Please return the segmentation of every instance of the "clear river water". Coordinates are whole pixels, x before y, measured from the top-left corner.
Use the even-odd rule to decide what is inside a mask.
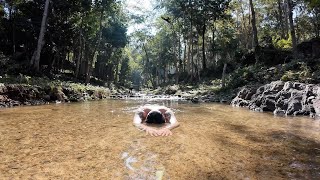
[[[48,105],[32,107],[25,107],[0,110],[0,179],[157,179],[255,179],[320,179],[320,120],[316,120],[305,117],[276,117],[271,114],[254,112],[221,104],[195,104],[172,101],[158,102],[158,104],[165,105],[173,109],[181,126],[173,130],[173,135],[169,137],[152,137],[137,129],[132,125],[133,111],[146,102],[129,100],[105,100],[101,101],[67,104]]]

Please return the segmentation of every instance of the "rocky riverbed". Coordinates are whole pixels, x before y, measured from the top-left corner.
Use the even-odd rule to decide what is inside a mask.
[[[139,92],[129,92],[125,90],[118,90],[109,97],[116,99],[146,99],[147,101],[170,100],[179,100],[190,101],[194,103],[199,103],[206,102],[204,103],[212,102],[225,103],[230,104],[232,100],[236,95],[237,91],[236,90],[232,91],[228,90],[228,91],[217,90],[221,87],[206,85],[196,86],[176,85],[173,85],[162,88],[153,89],[145,89]]]
[[[241,89],[231,103],[234,106],[242,107],[246,107],[251,110],[263,112],[266,111],[272,112],[276,115],[309,115],[313,117],[320,115],[320,86],[313,84],[308,84],[296,82],[291,82],[275,81],[268,84],[261,86],[246,86]]]

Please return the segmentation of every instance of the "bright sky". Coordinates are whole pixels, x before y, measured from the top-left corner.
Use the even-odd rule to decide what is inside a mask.
[[[128,32],[126,33],[130,34],[135,31],[141,30],[142,29],[147,27],[145,26],[152,25],[152,22],[153,24],[156,17],[154,10],[154,4],[155,4],[154,0],[124,0],[125,7],[127,11],[131,14],[138,16],[139,15],[143,15],[148,16],[148,20],[144,23],[140,24],[135,24],[137,23],[131,22],[129,23]]]
[[[130,12],[138,14],[139,13],[143,13],[142,11],[151,11],[153,7],[152,8],[151,0],[126,0],[126,7]],[[140,12],[139,10],[140,8],[141,10]]]

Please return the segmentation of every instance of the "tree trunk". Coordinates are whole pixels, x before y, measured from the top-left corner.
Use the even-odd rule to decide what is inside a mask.
[[[14,5],[13,3],[15,2],[11,2],[11,4],[9,1],[9,22],[11,22],[11,26],[12,38],[12,51],[14,55],[16,51],[15,42],[15,18],[13,14],[13,9]]]
[[[193,80],[195,70],[194,72],[195,69],[194,68],[194,49],[193,38],[192,36],[191,45],[191,80]]]
[[[252,45],[254,49],[258,46],[259,46],[257,32],[256,22],[256,18],[253,2],[253,0],[249,0],[250,4],[251,14],[252,17],[251,18],[252,29],[253,37],[253,43]]]
[[[110,64],[110,81],[111,83],[114,82],[114,64],[112,64],[114,63]]]
[[[114,83],[114,84],[118,84],[119,80],[119,66],[120,62],[116,62],[115,76]]]
[[[186,71],[186,67],[187,53],[187,40],[184,40],[184,48],[183,63],[182,62],[183,69],[184,74]]]
[[[144,42],[142,45],[146,55],[146,59],[145,66],[146,66],[148,71],[146,72],[149,73],[149,69],[150,71],[149,66],[149,55],[146,48]]]
[[[87,42],[86,44],[84,37],[82,42],[83,46],[81,53],[81,57],[82,56],[80,60],[79,74],[78,78],[81,74],[82,77],[85,73],[86,65],[87,64],[86,61],[88,58],[88,52],[87,45],[88,47]]]
[[[253,43],[253,34],[251,29],[251,31],[247,30],[249,31],[246,33],[248,33],[247,37],[248,39],[248,41],[247,44],[248,42],[247,49],[252,49],[253,48],[252,43],[253,45],[252,41]],[[249,18],[248,25],[248,30],[251,26],[252,27],[251,21],[252,17],[251,19],[251,13],[247,14],[249,15],[248,20]]]
[[[168,78],[167,67],[166,63],[164,66],[164,83],[166,83]]]
[[[88,84],[90,81],[91,74],[92,70],[92,68],[94,65],[94,60],[96,59],[97,55],[97,49],[99,48],[101,40],[102,34],[102,22],[104,13],[105,5],[104,1],[102,1],[103,3],[102,7],[100,8],[102,8],[100,12],[99,29],[99,33],[96,45],[95,45],[93,53],[92,58],[91,57],[88,61],[88,64],[86,72],[86,79],[85,84]]]
[[[202,62],[203,70],[206,70],[207,68],[206,61],[205,46],[205,41],[206,25],[206,21],[204,18],[203,22],[202,33]]]
[[[315,22],[313,23],[315,27],[315,35],[318,39],[320,36],[320,20],[319,22]],[[314,15],[315,13],[315,19],[318,20],[319,20],[320,16],[319,18],[320,14],[320,7],[317,11],[316,9]]]
[[[182,46],[181,43],[181,36],[179,33],[178,44],[178,62],[179,60],[178,65],[178,70],[179,70],[177,74],[176,84],[178,84],[180,79],[179,78],[183,68],[183,65],[181,51]]]
[[[216,31],[215,23],[216,19],[214,17],[212,28],[212,45],[211,49],[212,53],[211,51],[212,55],[210,56],[212,56],[212,60],[214,60],[215,56],[215,29]]]
[[[297,42],[296,38],[295,29],[293,21],[293,5],[291,0],[287,0],[288,8],[289,17],[290,31],[291,36],[292,40],[292,46],[293,50],[294,58],[297,58]]]
[[[40,56],[42,48],[44,44],[44,37],[46,29],[46,23],[48,12],[49,2],[51,1],[47,0],[45,2],[45,6],[42,20],[41,25],[41,27],[38,40],[37,47],[37,48],[31,61],[32,64],[31,65],[38,73],[40,69]]]
[[[283,21],[282,6],[281,0],[279,0],[277,1],[278,7],[279,18],[278,16],[279,24],[279,26],[281,39],[285,39],[286,38],[285,34],[285,30]]]
[[[177,40],[177,36],[175,30],[174,32],[173,26],[172,26],[174,37],[174,48],[173,46],[174,50],[174,54],[175,64],[174,62],[176,70],[175,75],[175,81],[177,85],[179,81],[179,58],[177,56],[176,47],[177,43],[176,45]]]
[[[285,21],[285,24],[284,22],[285,26],[285,33],[286,39],[288,39],[289,25],[288,21],[289,17],[289,9],[288,11],[289,8],[287,3],[283,3],[285,4],[284,12],[285,10],[285,19],[284,17]]]
[[[225,86],[225,78],[226,74],[225,76],[226,72],[227,64],[225,61],[223,68],[222,79],[222,88],[226,87]]]
[[[80,22],[81,20],[80,24],[79,39],[79,50],[77,59],[76,63],[76,67],[75,76],[77,79],[79,76],[79,71],[82,58],[82,49],[83,51],[82,46],[83,48],[82,41],[82,28],[83,22],[81,16],[80,18]]]
[[[15,35],[15,28],[16,30],[15,21],[15,15],[13,14],[11,15],[12,21],[12,36],[13,50],[13,54],[17,53],[16,52],[16,48]]]
[[[192,7],[193,7],[191,4],[191,0],[189,0],[188,3],[190,10],[189,8],[190,16],[190,43],[191,46],[190,49],[191,47],[190,52],[190,60],[189,58],[190,64],[190,68],[189,72],[191,69],[191,81],[193,80],[194,70],[193,65],[194,67],[193,56],[193,49],[194,51],[193,44],[193,15],[192,11],[193,11]]]
[[[188,42],[187,41],[188,45],[188,52],[187,65],[187,69],[188,75],[191,71],[191,43],[192,45],[191,39],[191,35],[189,35]]]
[[[193,80],[194,74],[194,48],[193,37],[194,39],[193,34],[193,30],[192,21],[191,24],[191,30],[190,28],[191,32],[190,30],[191,38],[191,53],[190,51],[191,55],[191,59],[190,63],[191,67],[190,66],[191,70],[191,80]]]
[[[201,48],[199,43],[198,42],[197,51],[197,57],[196,61],[197,65],[196,63],[196,69],[197,77],[200,83],[201,78],[200,80],[200,70],[201,66],[200,57],[200,50]]]
[[[146,61],[144,67],[145,65],[146,69],[145,67],[147,76],[146,77],[151,80],[152,80],[152,74],[150,73],[152,73],[149,66],[149,56],[148,52],[144,43],[143,42],[142,46],[145,52],[146,56]]]
[[[243,5],[242,0],[239,0],[241,10],[242,18],[242,32],[244,35],[244,36],[243,37],[245,42],[244,42],[245,44],[243,46],[248,49],[249,49],[249,43],[248,43],[249,41],[248,36],[245,35],[245,33],[246,35],[248,31],[247,30],[247,26],[246,21],[245,12],[242,5],[242,3]]]

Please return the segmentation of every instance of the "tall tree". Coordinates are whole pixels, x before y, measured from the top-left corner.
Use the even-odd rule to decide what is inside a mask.
[[[255,50],[259,45],[258,38],[258,35],[256,23],[256,15],[254,6],[253,1],[254,0],[249,0],[251,13],[251,21],[253,38],[253,42],[252,43],[254,44],[252,44]]]
[[[281,39],[285,39],[287,36],[285,32],[285,29],[283,21],[283,11],[282,4],[281,0],[277,0],[278,12],[278,18],[279,24],[278,26],[280,30]]]
[[[295,29],[293,19],[293,4],[292,0],[287,0],[287,3],[289,15],[290,32],[290,33],[292,40],[292,45],[294,56],[295,59],[297,56],[297,43]]]
[[[89,59],[88,62],[86,69],[86,79],[85,83],[88,84],[90,81],[90,79],[92,71],[93,64],[97,56],[97,49],[99,48],[101,40],[102,34],[102,27],[103,19],[105,10],[107,3],[106,5],[106,0],[102,0],[101,3],[100,8],[100,12],[99,17],[100,15],[99,22],[99,28],[96,43],[95,42],[93,51],[92,55],[92,58]]]
[[[31,66],[37,71],[41,70],[40,69],[40,57],[42,48],[44,45],[44,37],[46,29],[46,24],[48,12],[48,9],[50,0],[46,0],[45,3],[43,15],[41,25],[41,27],[38,40],[37,47],[37,48],[34,53],[31,60]]]

